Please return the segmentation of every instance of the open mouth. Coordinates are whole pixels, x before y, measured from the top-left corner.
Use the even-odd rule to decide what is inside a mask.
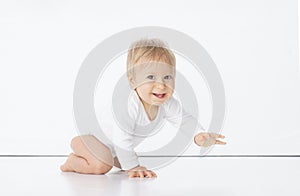
[[[166,93],[161,94],[153,93],[152,94],[158,98],[162,99],[163,98],[166,96]]]

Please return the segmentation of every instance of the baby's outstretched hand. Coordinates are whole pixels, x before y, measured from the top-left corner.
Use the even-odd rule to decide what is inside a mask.
[[[147,177],[151,178],[153,177],[157,177],[157,176],[153,171],[149,170],[147,170],[147,168],[142,166],[138,166],[129,170],[126,170],[129,177],[132,178],[138,177],[141,178]]]
[[[226,137],[220,134],[212,133],[201,132],[195,136],[194,140],[196,144],[203,147],[207,147],[215,144],[224,145],[227,143],[216,139],[220,138],[223,139]]]

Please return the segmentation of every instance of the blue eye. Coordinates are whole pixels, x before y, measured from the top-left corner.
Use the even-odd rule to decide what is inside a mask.
[[[166,75],[168,76],[164,76],[165,81],[166,80],[169,80],[173,77],[170,75]]]
[[[154,75],[151,75],[147,76],[148,79],[153,80],[154,79]]]

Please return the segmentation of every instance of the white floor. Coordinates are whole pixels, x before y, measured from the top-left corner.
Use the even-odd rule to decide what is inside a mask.
[[[78,195],[76,196],[104,195],[149,196],[170,195],[175,196],[206,195],[204,196],[217,195],[227,196],[242,195],[261,195],[265,196],[270,195],[274,196],[285,195],[300,195],[300,158],[196,158],[179,158],[171,164],[156,171],[158,178],[154,179],[129,179],[126,174],[115,169],[106,175],[86,175],[74,173],[64,173],[59,170],[59,166],[63,163],[66,158],[12,158],[0,157],[0,168],[1,182],[0,195]]]

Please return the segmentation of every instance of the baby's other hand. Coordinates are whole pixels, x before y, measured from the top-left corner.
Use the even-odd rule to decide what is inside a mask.
[[[196,144],[203,147],[207,147],[215,144],[224,145],[227,143],[216,139],[220,138],[223,139],[226,137],[220,134],[205,132],[201,132],[195,136],[194,140]]]
[[[147,168],[142,166],[138,166],[129,170],[126,170],[129,177],[132,178],[138,177],[141,178],[147,177],[151,178],[153,177],[157,177],[157,176],[153,171],[149,170],[147,170]]]

